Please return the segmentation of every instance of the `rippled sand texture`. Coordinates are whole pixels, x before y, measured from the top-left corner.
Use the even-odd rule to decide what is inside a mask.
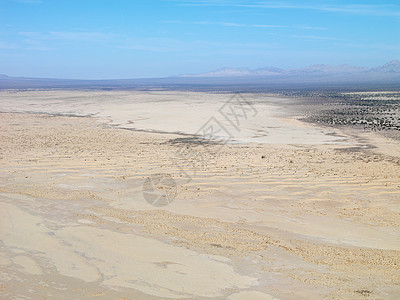
[[[211,144],[198,147],[186,136],[119,129],[100,118],[53,116],[42,114],[0,113],[0,298],[93,298],[156,299],[160,298],[283,299],[400,299],[400,159],[397,144],[391,140],[390,148],[385,147],[386,139],[365,133],[358,140],[339,131],[302,124],[277,107],[273,113],[280,121],[270,132],[283,130],[281,124],[287,124],[312,136],[303,143],[290,144],[286,136],[280,144],[271,139],[265,143],[237,143],[226,145]],[[143,182],[153,174],[170,174],[177,182],[177,195],[169,206],[157,207],[149,205],[143,197]],[[204,160],[193,159],[193,165],[176,165],[176,151],[183,148],[196,150]],[[172,131],[176,120],[163,119],[168,125],[145,129]],[[9,97],[0,106],[3,111],[11,111]],[[193,177],[189,183],[181,176],[183,169]],[[28,105],[29,99],[18,95]],[[216,102],[223,99],[224,95],[218,95]],[[261,103],[257,111],[264,113]],[[252,139],[246,132],[243,139]],[[19,102],[15,111],[23,108]]]

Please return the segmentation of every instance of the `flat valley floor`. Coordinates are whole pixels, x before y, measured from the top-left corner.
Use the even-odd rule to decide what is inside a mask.
[[[400,143],[372,132],[323,127],[301,122],[301,117],[286,104],[290,100],[271,95],[253,94],[235,95],[164,91],[134,92],[120,91],[1,91],[0,100],[0,298],[5,299],[346,299],[400,299]],[[221,140],[205,143],[198,140],[211,125],[213,133]],[[241,114],[232,114],[231,104],[244,99]],[[229,141],[224,140],[224,132],[230,135]]]

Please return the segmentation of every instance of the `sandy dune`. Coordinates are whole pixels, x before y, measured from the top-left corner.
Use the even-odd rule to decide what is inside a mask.
[[[176,92],[76,92],[54,91],[7,92],[0,95],[0,153],[0,298],[30,298],[95,298],[156,299],[160,298],[283,299],[398,299],[400,295],[400,149],[397,142],[369,133],[346,132],[301,123],[282,99],[260,95],[244,95],[253,102],[256,113],[242,122],[239,130],[224,119],[218,119],[234,136],[228,144],[196,144],[191,137],[212,117],[220,117],[219,110],[232,95]],[[154,207],[147,202],[143,193],[143,183],[153,174],[170,174],[176,183],[176,195],[168,206]],[[187,148],[192,155],[189,165],[178,154]],[[95,114],[91,117],[58,116],[62,113],[85,116]],[[160,193],[171,187],[160,185]]]

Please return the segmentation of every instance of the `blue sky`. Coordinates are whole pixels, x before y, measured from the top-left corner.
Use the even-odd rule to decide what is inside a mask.
[[[285,68],[296,68],[314,64],[348,64],[368,67],[383,64],[393,59],[400,59],[400,4],[398,0],[387,1],[383,0],[345,1],[334,0],[300,1],[182,0],[144,0],[140,1],[110,0],[0,0],[0,74],[17,76],[95,79],[116,78],[161,77],[181,74],[205,72],[225,67],[237,67],[258,68],[270,66]]]

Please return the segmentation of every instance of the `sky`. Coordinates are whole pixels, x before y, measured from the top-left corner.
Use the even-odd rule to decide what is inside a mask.
[[[266,67],[277,67],[285,69],[306,67],[315,64],[325,64],[334,65],[347,64],[366,67],[378,66],[395,59],[400,59],[400,2],[396,0],[345,0],[294,1],[188,0],[0,0],[0,74],[11,76],[88,79],[106,79],[164,77],[185,74],[196,74],[227,67],[256,69]]]

